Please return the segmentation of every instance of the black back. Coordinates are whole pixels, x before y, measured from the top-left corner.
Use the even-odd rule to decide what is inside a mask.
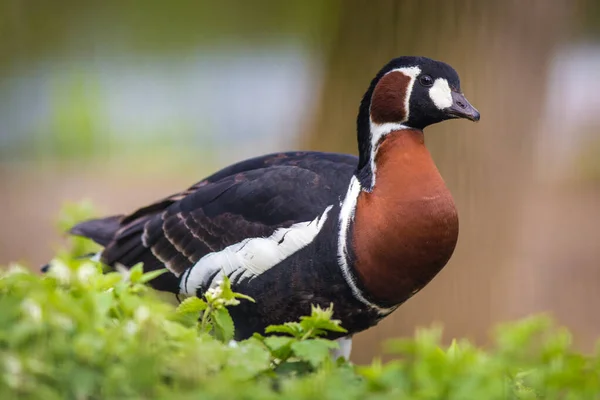
[[[129,267],[143,261],[145,271],[163,269],[165,265],[178,276],[208,253],[219,251],[248,237],[267,237],[278,228],[289,226],[297,222],[309,221],[320,215],[327,206],[341,201],[346,192],[349,180],[356,168],[357,158],[351,155],[314,152],[291,152],[268,155],[243,161],[221,170],[184,191],[165,198],[125,216],[116,216],[83,222],[72,229],[72,234],[88,237],[105,246],[101,260],[109,265],[121,264]],[[156,289],[178,293],[179,281],[175,274],[164,274],[151,283]]]

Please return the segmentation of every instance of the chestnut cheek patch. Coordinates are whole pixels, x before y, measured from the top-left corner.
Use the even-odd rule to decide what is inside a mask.
[[[400,123],[405,121],[408,115],[408,111],[406,106],[408,94],[407,92],[412,78],[400,71],[393,71],[384,76],[377,85],[372,95],[371,108],[371,121],[377,124],[392,122]]]

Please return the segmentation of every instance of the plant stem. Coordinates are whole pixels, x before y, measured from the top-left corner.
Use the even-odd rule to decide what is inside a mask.
[[[312,328],[301,337],[300,341],[303,341],[307,339],[311,336],[313,332],[313,328]]]
[[[212,304],[209,303],[207,307],[204,311],[204,313],[201,322],[201,329],[204,333],[206,330],[206,326],[208,322],[208,318],[210,314],[212,311]]]

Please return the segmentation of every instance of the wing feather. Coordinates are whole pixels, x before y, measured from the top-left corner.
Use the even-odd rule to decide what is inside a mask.
[[[120,264],[129,267],[143,261],[146,271],[167,267],[173,274],[163,274],[151,283],[158,289],[179,292],[178,277],[207,254],[220,251],[247,238],[269,237],[279,228],[286,228],[298,222],[314,220],[326,207],[339,201],[339,196],[343,194],[356,164],[356,157],[326,153],[287,153],[248,160],[224,169],[183,191],[140,209],[125,217],[113,217],[105,223],[97,223],[93,225],[111,227],[113,233],[111,241],[107,228],[95,236],[102,239],[105,248],[102,254],[102,260],[109,265]],[[91,229],[74,228],[74,233],[93,238],[92,225],[86,225]]]

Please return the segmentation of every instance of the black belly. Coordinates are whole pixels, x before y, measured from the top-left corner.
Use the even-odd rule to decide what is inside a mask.
[[[303,316],[310,315],[312,305],[318,305],[324,308],[334,305],[334,318],[342,321],[341,325],[347,330],[348,334],[332,333],[327,337],[331,339],[362,331],[377,324],[382,317],[378,312],[355,299],[341,272],[337,259],[337,242],[335,232],[337,221],[329,221],[325,224],[324,228],[311,244],[255,278],[238,286],[234,285],[233,289],[252,297],[257,303],[242,300],[241,304],[229,309],[234,320],[237,340],[242,340],[251,336],[254,332],[263,333],[267,326],[297,321]],[[323,238],[333,238],[327,241]]]

